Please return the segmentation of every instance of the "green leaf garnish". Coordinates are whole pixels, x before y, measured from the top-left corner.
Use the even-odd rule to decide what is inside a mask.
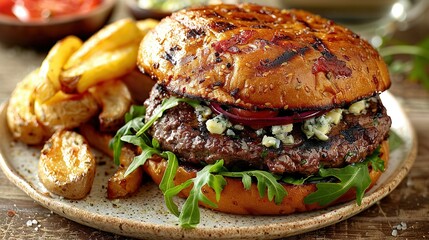
[[[182,227],[187,228],[193,228],[200,223],[200,218],[199,201],[206,204],[211,207],[216,208],[217,204],[213,202],[205,196],[202,190],[202,186],[208,185],[215,191],[217,199],[226,184],[226,180],[220,175],[214,175],[214,173],[218,173],[224,170],[223,164],[223,160],[219,160],[214,164],[205,166],[202,170],[198,171],[196,177],[188,180],[183,183],[179,185],[166,190],[164,194],[166,198],[171,198],[176,195],[181,191],[189,187],[193,184],[192,188],[180,212],[179,216],[179,220]],[[177,209],[177,205],[174,204],[169,210],[173,209]]]
[[[124,175],[126,177],[136,169],[140,166],[144,165],[146,161],[150,158],[155,154],[160,154],[161,152],[157,149],[148,145],[143,138],[131,135],[127,135],[122,137],[121,136],[121,141],[130,143],[134,145],[139,146],[142,150],[141,154],[135,157],[132,162],[127,169]]]
[[[144,106],[133,105],[130,109],[130,112],[125,114],[125,120],[126,124],[120,128],[110,142],[109,146],[113,151],[113,159],[115,164],[118,165],[120,164],[120,160],[119,160],[123,143],[121,140],[121,137],[133,134],[133,131],[136,132],[143,126],[144,117],[146,110]]]
[[[383,172],[385,171],[385,167],[384,166],[385,162],[379,157],[380,153],[380,148],[377,148],[372,154],[368,156],[364,162],[368,163],[368,161],[371,165],[374,171],[379,171]]]
[[[321,168],[319,171],[319,175],[323,177],[333,177],[337,178],[340,182],[336,183],[324,182],[316,184],[317,191],[308,195],[304,200],[305,204],[319,203],[322,207],[334,201],[346,193],[349,189],[354,188],[356,189],[356,200],[358,205],[360,205],[365,191],[369,186],[371,181],[368,171],[368,164],[358,163],[353,165],[349,165],[343,168],[335,168],[327,169]]]
[[[145,106],[136,105],[132,105],[130,109],[130,111],[125,114],[125,123],[126,123],[137,117],[144,116],[146,112],[146,110]]]
[[[173,181],[179,166],[177,158],[175,154],[171,152],[167,151],[169,152],[164,152],[162,156],[168,160],[167,162],[167,166],[162,179],[159,185],[160,190],[164,193],[164,199],[167,207],[170,211],[172,213],[176,216],[179,216],[180,213],[177,206],[173,201],[173,196],[177,195],[179,193],[172,195],[166,195],[165,192],[169,189],[173,188],[174,187],[174,183]]]
[[[269,200],[271,201],[274,199],[275,204],[280,204],[283,200],[286,195],[287,197],[287,192],[284,188],[278,181],[280,178],[268,172],[260,170],[252,170],[254,171],[232,172],[221,172],[220,174],[227,177],[241,177],[244,186],[246,190],[249,190],[251,185],[251,177],[255,177],[257,181],[257,186],[260,196],[264,197],[266,193]]]
[[[301,185],[305,183],[308,180],[314,176],[312,175],[304,177],[298,177],[290,175],[286,175],[288,176],[284,176],[282,179],[283,182],[294,185]]]
[[[171,97],[167,99],[164,99],[162,103],[160,108],[156,109],[154,113],[151,117],[140,129],[136,134],[136,136],[139,136],[146,132],[153,124],[154,122],[160,118],[165,111],[172,108],[177,106],[180,102],[185,102],[194,107],[198,106],[199,102],[196,100],[189,99],[183,98]]]
[[[371,164],[374,171],[380,171],[384,172],[384,161],[379,157],[380,153],[380,146],[362,162],[349,165],[343,168],[333,168],[327,169],[321,168],[319,171],[319,175],[324,178],[333,177],[339,180],[339,182],[321,182],[316,184],[317,191],[310,194],[303,200],[305,204],[319,203],[322,207],[333,202],[347,192],[350,188],[356,188],[356,203],[360,206],[365,192],[371,184],[371,180],[369,173],[368,164]]]
[[[198,101],[189,99],[172,97],[168,99],[166,99],[162,102],[161,106],[145,124],[144,121],[144,116],[146,112],[146,108],[143,106],[139,106],[135,105],[131,106],[130,111],[125,114],[125,120],[126,124],[118,130],[116,134],[109,143],[109,147],[113,150],[113,157],[115,165],[119,165],[120,161],[119,160],[123,143],[121,140],[122,137],[128,135],[135,135],[143,138],[146,143],[149,139],[144,133],[151,127],[154,122],[162,116],[163,112],[173,107],[177,106],[179,102],[185,102],[189,104],[194,107],[200,104]],[[154,142],[155,144],[154,148],[158,148],[160,146]]]

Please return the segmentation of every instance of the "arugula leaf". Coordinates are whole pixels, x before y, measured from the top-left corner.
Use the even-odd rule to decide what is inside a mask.
[[[130,109],[130,112],[125,114],[125,120],[126,124],[120,128],[114,136],[109,143],[109,147],[113,150],[113,158],[116,165],[120,164],[119,160],[123,143],[121,140],[122,136],[133,134],[133,129],[136,133],[143,125],[144,117],[146,110],[147,109],[143,106],[132,105]]]
[[[146,112],[146,107],[144,106],[136,105],[132,105],[130,109],[130,111],[125,114],[125,123],[126,123],[137,117],[144,116]]]
[[[162,106],[157,109],[156,109],[154,114],[151,117],[139,130],[136,134],[136,136],[140,136],[141,135],[145,132],[152,126],[154,122],[160,118],[164,112],[165,111],[172,108],[177,106],[180,102],[185,102],[189,104],[194,107],[198,106],[199,102],[196,100],[189,99],[183,98],[171,97],[167,99],[164,99],[161,105]]]
[[[155,121],[161,117],[164,111],[173,107],[177,106],[179,102],[185,102],[189,104],[194,107],[200,104],[198,101],[189,99],[172,97],[171,98],[163,100],[161,106],[151,118],[148,122],[144,123],[144,116],[146,112],[146,108],[143,106],[139,106],[135,105],[131,106],[130,111],[125,114],[125,120],[126,124],[118,130],[116,134],[109,143],[109,147],[113,150],[113,157],[115,165],[119,165],[119,160],[123,143],[121,140],[122,137],[128,135],[135,135],[143,138],[145,142],[149,142],[149,138],[144,134],[152,125]],[[158,148],[159,144],[156,142],[152,141],[153,148]]]
[[[356,200],[358,205],[360,205],[364,194],[366,189],[370,186],[371,181],[368,170],[368,167],[366,163],[355,163],[357,164],[349,165],[343,168],[335,168],[327,169],[321,168],[319,171],[319,175],[323,177],[333,177],[337,178],[340,182],[336,183],[328,182],[324,182],[316,184],[317,191],[312,193],[305,197],[304,201],[306,204],[319,203],[322,207],[334,201],[347,192],[349,189],[354,188],[356,189]]]
[[[286,177],[285,175],[282,179],[283,182],[294,185],[301,185],[305,183],[308,180],[313,177],[313,175],[309,175],[311,176],[297,178],[296,176],[288,175]]]
[[[356,200],[358,205],[360,205],[364,194],[366,190],[371,184],[371,180],[369,173],[368,164],[371,164],[374,171],[379,171],[384,172],[384,161],[379,157],[380,153],[380,146],[362,162],[349,165],[343,168],[332,168],[326,169],[320,168],[318,176],[308,177],[308,181],[319,180],[323,180],[323,178],[333,177],[339,180],[339,182],[321,182],[316,184],[317,191],[308,195],[304,200],[305,204],[318,203],[322,206],[326,205],[334,201],[347,192],[350,188],[356,188]]]
[[[177,158],[175,154],[171,152],[163,152],[162,157],[167,159],[167,166],[161,181],[159,185],[160,190],[164,193],[164,199],[167,207],[170,211],[172,213],[176,216],[179,216],[180,213],[176,204],[174,204],[173,200],[173,196],[177,195],[178,193],[173,195],[169,195],[165,194],[166,191],[174,187],[174,183],[173,181],[179,166]]]
[[[179,185],[171,188],[167,189],[164,194],[166,198],[171,198],[175,196],[185,189],[193,185],[188,197],[183,205],[179,215],[179,220],[182,227],[187,228],[193,228],[200,223],[200,211],[198,205],[199,201],[206,204],[211,207],[216,208],[217,204],[213,202],[205,196],[202,191],[202,187],[206,185],[210,187],[215,191],[217,201],[221,192],[226,184],[226,180],[220,175],[215,175],[212,173],[218,173],[225,170],[223,166],[223,160],[218,160],[215,164],[206,166],[201,170],[197,174],[195,178],[190,179]],[[177,207],[176,203],[171,202],[174,206],[170,206],[169,210],[173,212]]]
[[[287,192],[281,184],[277,181],[281,178],[268,172],[260,170],[252,170],[254,171],[232,172],[221,172],[220,174],[227,177],[242,177],[242,181],[244,186],[246,190],[249,190],[251,185],[251,177],[256,177],[257,181],[257,186],[260,196],[264,197],[266,192],[269,200],[271,201],[274,199],[275,204],[280,204],[283,200],[286,195],[287,197]]]
[[[140,166],[144,165],[147,160],[147,159],[151,158],[154,154],[160,154],[159,150],[148,145],[147,144],[143,138],[132,135],[127,135],[122,137],[121,136],[121,141],[130,143],[140,147],[142,150],[141,154],[135,157],[132,162],[127,169],[124,175],[126,177],[136,169]]]
[[[379,171],[383,172],[385,171],[385,167],[384,166],[385,162],[379,157],[380,153],[380,147],[379,147],[370,155],[365,159],[364,163],[370,163],[374,171]]]

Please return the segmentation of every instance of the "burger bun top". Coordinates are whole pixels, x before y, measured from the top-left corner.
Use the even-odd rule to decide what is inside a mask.
[[[386,90],[390,85],[390,79],[386,65],[378,53],[370,44],[348,29],[322,17],[300,10],[285,10],[249,4],[235,5],[222,5],[206,6],[179,11],[162,20],[156,28],[145,36],[139,50],[138,64],[141,70],[149,75],[169,91],[181,96],[197,98],[249,109],[262,109],[269,108],[299,110],[318,109],[338,107],[373,95]]]

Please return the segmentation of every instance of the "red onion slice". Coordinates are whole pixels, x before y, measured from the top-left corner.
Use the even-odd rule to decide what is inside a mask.
[[[319,116],[327,112],[326,110],[317,111],[313,111],[297,112],[292,115],[288,116],[272,117],[264,118],[260,118],[244,117],[233,114],[223,109],[219,104],[215,103],[210,104],[212,110],[218,114],[221,114],[225,116],[232,122],[241,124],[249,126],[257,126],[262,127],[280,125],[284,125],[292,123],[301,122],[308,119]]]

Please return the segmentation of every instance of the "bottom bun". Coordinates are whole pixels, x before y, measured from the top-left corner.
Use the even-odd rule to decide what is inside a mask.
[[[228,213],[248,215],[284,215],[299,212],[304,212],[328,207],[326,206],[321,206],[318,204],[304,204],[304,198],[308,195],[316,191],[316,184],[308,184],[298,185],[282,184],[286,190],[288,194],[280,204],[275,204],[274,201],[270,201],[267,197],[260,197],[256,184],[252,183],[250,190],[245,190],[242,183],[241,178],[233,178],[225,177],[227,183],[222,192],[219,202],[216,202],[215,192],[209,186],[204,186],[202,190],[209,199],[217,204],[217,208],[210,207],[200,202],[200,205],[210,208],[217,211]],[[156,184],[160,183],[167,165],[167,161],[159,157],[153,157],[146,162],[144,166],[145,171],[153,180]],[[175,185],[179,185],[187,180],[195,177],[197,170],[183,167],[179,167],[174,181]],[[356,198],[355,190],[351,189],[346,193],[334,202],[328,205],[333,205],[352,200]],[[386,168],[389,157],[389,149],[388,142],[384,141],[381,145],[380,152],[380,158],[383,159]],[[372,187],[383,172],[370,170],[371,185],[368,190]],[[187,197],[191,189],[191,186],[181,192],[180,197]]]

